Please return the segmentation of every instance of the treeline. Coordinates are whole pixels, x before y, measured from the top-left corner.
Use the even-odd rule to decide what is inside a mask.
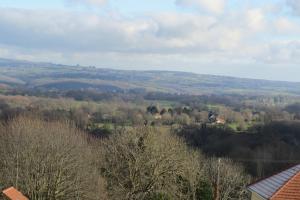
[[[237,109],[243,107],[248,108],[261,107],[259,108],[274,106],[284,106],[298,102],[299,102],[299,96],[281,95],[276,94],[272,95],[255,95],[251,94],[247,95],[233,94],[205,94],[201,95],[179,94],[159,92],[149,92],[142,88],[131,89],[120,91],[116,91],[112,89],[103,90],[105,91],[90,88],[82,89],[51,89],[39,88],[15,87],[5,91],[5,95],[25,95],[41,97],[46,97],[57,98],[61,97],[72,98],[81,101],[98,101],[118,99],[125,101],[133,101],[136,99],[142,99],[148,101],[166,101],[177,102],[189,106],[213,104],[219,104]]]
[[[82,100],[78,101],[67,98],[63,98],[59,97],[53,98],[37,97],[31,97],[36,99],[31,103],[30,102],[25,106],[20,106],[16,103],[12,106],[11,100],[20,98],[27,98],[27,96],[10,96],[10,100],[0,100],[0,119],[8,119],[23,112],[34,112],[39,113],[47,119],[67,119],[75,121],[78,126],[83,129],[89,129],[93,132],[98,132],[98,125],[104,124],[128,126],[154,125],[158,126],[163,125],[171,126],[172,125],[213,124],[222,125],[232,129],[237,132],[245,131],[256,125],[265,124],[275,121],[285,120],[286,121],[295,121],[300,120],[300,107],[295,98],[285,98],[277,97],[275,102],[282,102],[281,106],[275,106],[271,104],[268,107],[261,104],[256,104],[246,96],[243,101],[241,97],[236,96],[230,97],[239,99],[241,103],[234,106],[228,106],[226,103],[222,104],[215,104],[207,100],[202,103],[203,97],[194,97],[188,101],[189,96],[185,96],[185,103],[179,100],[175,102],[171,101],[166,103],[169,105],[160,105],[160,101],[149,101],[138,95],[125,94],[121,97],[117,95],[109,93],[102,94],[96,93],[98,95],[105,95],[109,98],[104,100],[100,96],[98,101]],[[271,97],[264,99],[257,96],[257,101],[265,100],[263,102],[271,101]],[[220,96],[215,98],[223,99],[225,103],[230,96]],[[89,92],[73,91],[72,94],[81,94],[85,95]],[[76,106],[67,106],[68,102],[72,102]],[[295,103],[287,104],[287,102],[297,102]],[[166,97],[172,94],[165,94]],[[64,104],[62,107],[58,104]],[[55,104],[52,106],[47,104]]]
[[[272,174],[288,166],[296,164],[300,162],[300,122],[286,121],[277,121],[264,125],[256,126],[245,132],[237,134],[230,129],[217,127],[201,126],[184,126],[179,129],[173,130],[175,134],[185,139],[186,142],[191,146],[199,148],[206,154],[210,156],[229,157],[235,161],[243,163],[249,173],[255,177],[259,177],[261,178]]]
[[[0,190],[13,185],[31,200],[44,199],[73,199],[107,199],[142,200],[185,199],[189,200],[208,199],[247,199],[248,195],[245,189],[250,179],[241,166],[227,159],[205,158],[200,151],[191,149],[179,138],[167,132],[160,132],[153,128],[136,128],[128,130],[121,129],[116,131],[108,139],[98,139],[83,133],[69,122],[63,122],[47,121],[28,116],[21,116],[7,122],[0,127]]]

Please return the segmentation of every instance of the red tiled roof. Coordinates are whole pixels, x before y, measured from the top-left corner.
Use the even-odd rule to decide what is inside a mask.
[[[8,198],[11,200],[30,200],[26,197],[20,192],[13,187],[11,187],[3,191],[3,194]]]
[[[275,193],[271,199],[272,200],[300,200],[300,172],[297,174],[291,179],[279,190]]]
[[[267,178],[263,179],[248,186],[248,190],[257,194],[265,199],[271,199],[283,188],[292,180],[296,177],[296,175],[300,174],[300,164],[299,164],[290,168]],[[300,196],[299,198],[296,200],[300,200]],[[300,188],[297,189],[300,190]],[[295,200],[297,199],[292,199]]]

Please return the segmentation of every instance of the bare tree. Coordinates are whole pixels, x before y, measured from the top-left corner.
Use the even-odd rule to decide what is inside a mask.
[[[97,199],[96,195],[100,185],[99,178],[96,174],[96,170],[91,167],[91,153],[88,148],[83,135],[75,128],[65,123],[57,122],[47,122],[37,119],[21,117],[12,121],[7,125],[0,128],[0,181],[4,187],[14,186],[21,191],[32,200],[41,200],[45,199],[49,200],[88,199]]]
[[[174,200],[178,199],[199,200],[199,183],[208,181],[216,193],[215,199],[245,199],[245,185],[249,182],[249,177],[245,175],[241,167],[226,159],[222,159],[219,163],[218,159],[204,159],[199,152],[189,149],[184,142],[167,131],[161,132],[154,128],[147,127],[124,129],[107,139],[87,143],[87,138],[77,129],[73,126],[62,122],[47,122],[32,118],[20,117],[0,127],[0,189],[13,186],[18,189],[32,200],[66,200],[71,199],[104,200],[108,199],[115,200],[149,200],[153,196],[166,196]]]
[[[207,176],[207,180],[210,181],[213,188],[214,196],[214,200],[232,200],[234,199],[239,200],[244,199],[248,199],[248,194],[246,190],[246,186],[250,181],[250,176],[246,175],[243,169],[240,165],[234,163],[228,159],[223,159],[211,158],[206,161],[205,173]]]
[[[156,131],[148,128],[139,128],[133,130],[124,132],[113,136],[101,144],[102,148],[100,152],[100,156],[101,160],[100,164],[103,175],[106,178],[109,195],[111,199],[124,199],[133,200],[137,199],[141,200],[145,199],[150,195],[156,193],[168,194],[173,199],[187,199],[187,196],[193,196],[194,188],[201,171],[199,162],[202,157],[197,153],[188,149],[182,141],[168,133]],[[187,189],[184,189],[185,185]]]

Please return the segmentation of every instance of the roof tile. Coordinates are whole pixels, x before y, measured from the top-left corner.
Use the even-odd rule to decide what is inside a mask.
[[[279,190],[275,193],[271,199],[272,200],[300,200],[300,172],[299,172],[291,179]]]
[[[278,196],[273,200],[282,200],[280,199],[283,195],[285,197],[281,199],[292,200],[300,200],[300,168],[300,164],[293,167],[267,178],[253,184],[248,187],[249,190],[256,193],[266,199],[271,199],[276,197],[274,196]],[[299,193],[294,193],[296,189]],[[279,193],[281,190],[283,193]],[[292,180],[292,184],[290,183]],[[288,188],[284,187],[288,186]]]
[[[26,197],[20,192],[13,187],[11,187],[3,191],[3,194],[8,198],[11,200],[30,200]]]

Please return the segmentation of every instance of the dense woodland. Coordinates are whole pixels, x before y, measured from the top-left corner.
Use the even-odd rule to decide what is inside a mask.
[[[251,182],[274,173],[284,168],[300,162],[300,97],[293,93],[287,94],[270,93],[246,94],[237,92],[192,94],[152,91],[140,89],[117,90],[111,87],[91,88],[80,88],[70,83],[62,88],[44,87],[31,87],[30,80],[26,85],[3,82],[0,86],[0,190],[12,186],[17,188],[32,200],[48,199],[57,200],[79,199],[128,200],[167,200],[180,199],[184,200],[239,199],[249,199],[246,187]]]
[[[252,96],[230,95],[177,95],[162,93],[101,93],[92,90],[76,91],[26,91],[13,89],[4,91],[0,96],[1,137],[1,189],[13,185],[17,187],[32,199],[214,199],[219,197],[223,199],[247,199],[249,195],[244,187],[252,181],[271,174],[283,168],[297,163],[300,159],[300,133],[300,99],[295,96]]]

